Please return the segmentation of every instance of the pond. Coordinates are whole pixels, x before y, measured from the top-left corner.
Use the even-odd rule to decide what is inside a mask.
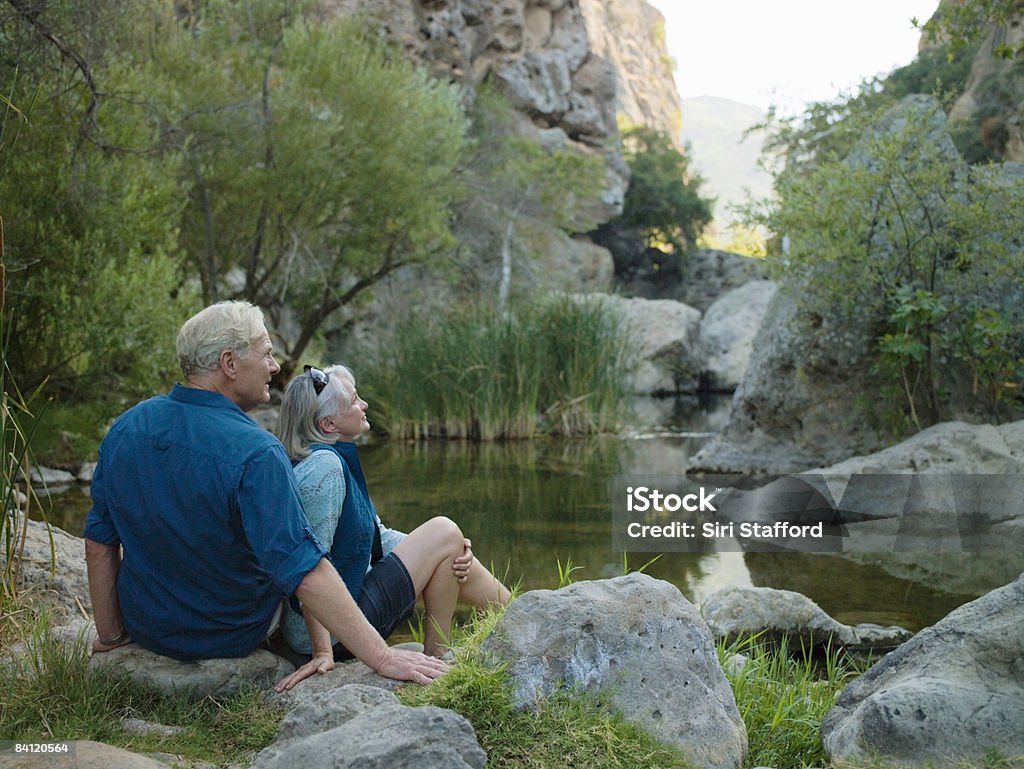
[[[728,399],[644,402],[640,408],[656,411],[641,418],[644,423],[666,425],[670,429],[621,437],[605,436],[573,440],[543,440],[496,443],[379,441],[361,448],[365,474],[379,513],[389,526],[407,531],[434,515],[446,515],[457,521],[473,542],[475,554],[496,573],[525,590],[558,587],[558,564],[577,566],[572,576],[578,580],[618,576],[624,572],[624,554],[613,549],[609,479],[620,474],[681,474],[689,456],[725,424]],[[911,553],[859,554],[776,552],[666,553],[645,568],[646,573],[674,584],[695,603],[725,586],[767,586],[805,593],[841,623],[897,624],[914,631],[931,624],[961,604],[1014,579],[1024,568],[1024,556],[1013,554]],[[78,535],[88,500],[79,488],[56,497],[52,522]],[[656,554],[630,553],[627,565],[636,570]]]

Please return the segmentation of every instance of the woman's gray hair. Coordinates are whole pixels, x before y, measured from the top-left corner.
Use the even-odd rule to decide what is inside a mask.
[[[182,326],[175,341],[180,367],[186,380],[197,374],[209,372],[218,369],[221,352],[230,350],[243,359],[248,357],[256,340],[266,332],[263,314],[259,308],[246,301],[226,301],[209,306],[190,318]]]
[[[282,397],[276,433],[292,461],[298,461],[310,455],[309,445],[316,443],[332,444],[339,440],[339,435],[324,433],[319,426],[319,420],[350,406],[354,402],[355,387],[352,372],[345,366],[335,365],[322,369],[328,376],[328,382],[318,396],[315,390],[314,381],[307,371],[295,376],[288,384]]]

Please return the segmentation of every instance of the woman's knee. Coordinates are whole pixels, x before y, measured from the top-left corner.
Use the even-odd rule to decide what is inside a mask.
[[[452,520],[444,516],[438,516],[428,520],[427,525],[431,527],[432,533],[442,542],[451,546],[461,553],[464,543],[464,536],[459,526]]]

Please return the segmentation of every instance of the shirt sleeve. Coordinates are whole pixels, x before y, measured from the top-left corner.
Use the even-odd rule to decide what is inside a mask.
[[[256,454],[243,470],[238,492],[238,503],[243,530],[258,561],[285,595],[291,596],[306,574],[314,568],[327,553],[327,549],[319,542],[310,525],[302,506],[293,472],[282,446],[270,446]]]
[[[101,544],[110,545],[120,544],[120,537],[115,527],[106,502],[105,491],[104,466],[101,453],[90,486],[90,493],[92,500],[92,506],[87,514],[83,536]]]

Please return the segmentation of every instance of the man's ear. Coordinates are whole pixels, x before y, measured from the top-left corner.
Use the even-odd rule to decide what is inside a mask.
[[[220,353],[219,360],[219,366],[222,373],[228,378],[233,380],[237,373],[237,357],[233,350],[225,349]]]

